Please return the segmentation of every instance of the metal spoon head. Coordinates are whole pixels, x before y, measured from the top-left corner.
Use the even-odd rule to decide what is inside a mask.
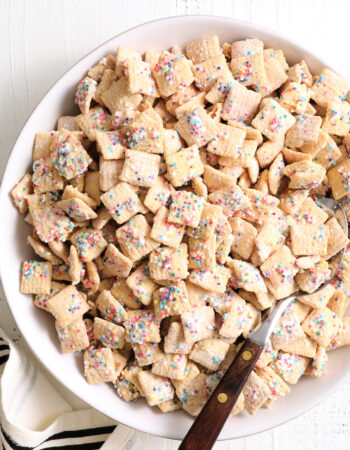
[[[313,295],[321,290],[334,280],[343,262],[344,256],[346,251],[346,247],[336,255],[330,259],[331,273],[330,278],[323,283],[318,289],[311,293],[304,292],[300,289],[292,295],[278,301],[263,313],[261,325],[249,336],[249,339],[259,345],[265,345],[276,325],[280,317],[291,302],[299,297],[303,296]],[[334,199],[318,196],[315,199],[316,204],[328,214],[330,218],[335,217],[347,238],[348,236],[348,223],[346,214],[343,208],[339,202]]]

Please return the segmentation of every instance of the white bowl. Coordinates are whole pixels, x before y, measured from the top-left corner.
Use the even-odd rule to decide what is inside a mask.
[[[182,411],[162,415],[156,407],[150,409],[143,400],[130,403],[121,400],[111,386],[106,384],[92,386],[87,384],[83,376],[82,355],[65,355],[61,353],[52,318],[49,314],[34,307],[30,296],[19,294],[19,268],[24,259],[33,255],[26,243],[26,236],[30,233],[30,229],[13,205],[9,193],[18,180],[31,168],[32,146],[35,132],[54,130],[58,116],[73,113],[73,97],[76,86],[87,70],[108,53],[114,53],[119,44],[142,52],[149,50],[160,50],[176,44],[182,47],[187,43],[202,36],[218,34],[221,43],[252,37],[259,38],[265,42],[266,48],[282,48],[291,65],[305,58],[313,74],[318,73],[327,63],[323,62],[308,51],[276,33],[248,23],[227,18],[208,16],[180,16],[153,21],[124,32],[105,43],[87,55],[62,76],[41,101],[28,120],[18,138],[10,156],[3,179],[0,197],[0,209],[1,213],[0,234],[2,241],[0,260],[1,278],[9,305],[18,327],[35,355],[62,384],[93,407],[119,422],[141,431],[167,438],[182,439],[192,422],[192,418]],[[286,397],[280,400],[269,410],[262,409],[253,417],[244,412],[228,420],[220,436],[222,440],[247,436],[279,425],[301,414],[323,400],[341,386],[350,376],[350,347],[331,352],[328,373],[319,379],[304,377]]]

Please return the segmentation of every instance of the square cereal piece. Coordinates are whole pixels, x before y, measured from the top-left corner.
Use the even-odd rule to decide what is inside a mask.
[[[296,148],[302,147],[303,145],[317,142],[320,128],[322,123],[322,118],[318,116],[315,116],[307,114],[301,114],[296,117],[296,121],[292,127],[287,131],[285,140],[285,144],[287,147]]]
[[[138,214],[117,230],[116,233],[117,240],[123,253],[134,262],[141,259],[161,244],[150,238],[151,228],[144,216],[140,214]]]
[[[185,376],[183,380],[171,380],[175,388],[180,399],[180,394],[183,402],[185,396],[191,392],[191,388],[195,382],[199,381],[198,375],[206,375],[201,373],[200,372],[196,364],[189,360],[188,360],[185,371]],[[195,393],[193,391],[192,395]],[[194,381],[194,383],[191,382]]]
[[[158,287],[156,283],[154,283],[150,276],[149,268],[147,263],[141,265],[133,272],[129,276],[126,281],[128,287],[132,290],[134,295],[139,298],[142,303],[146,305],[150,304],[152,300],[152,294]]]
[[[166,377],[177,380],[181,380],[185,378],[185,370],[187,362],[187,356],[182,354],[165,354],[161,359],[154,363],[152,369],[152,373],[159,376]]]
[[[315,155],[314,160],[316,162],[326,169],[333,167],[338,163],[340,163],[342,159],[342,152],[335,142],[333,138],[326,133],[321,129],[319,134],[323,133],[323,138],[324,140],[322,145]],[[344,160],[347,159],[347,154],[346,157]],[[302,147],[305,149],[305,146]]]
[[[89,155],[81,144],[72,133],[66,130],[62,129],[58,133],[52,144],[52,152],[50,156],[54,166],[60,175],[68,180],[80,176],[88,170],[88,166],[92,161]],[[59,178],[56,182],[60,182]],[[39,166],[38,170],[40,170]]]
[[[292,384],[296,384],[304,373],[310,361],[310,358],[291,353],[285,352],[279,352],[277,357],[271,364],[272,369],[287,383]]]
[[[190,85],[194,79],[191,69],[190,61],[184,56],[177,56],[166,51],[161,53],[157,64],[154,66],[154,75],[160,94],[164,97],[168,97],[173,94],[181,88],[184,88]]]
[[[325,67],[321,72],[320,76],[318,76],[311,89],[311,98],[320,106],[325,108],[331,103],[335,100],[339,102],[345,99],[349,88],[348,83],[344,80],[338,75],[332,71],[326,68]]]
[[[30,260],[26,260],[23,264],[21,272],[21,277],[20,292],[24,294],[50,294],[51,283],[52,273],[52,264],[49,262],[36,261]]]
[[[240,296],[236,292],[229,288],[223,294],[212,292],[207,292],[205,299],[215,310],[218,314],[223,315],[229,312],[235,303],[238,298],[238,301],[242,300]]]
[[[271,293],[278,299],[286,297],[296,291],[297,287],[294,280],[294,277],[298,270],[296,266],[296,260],[294,256],[286,245],[283,245],[270,256],[265,261],[261,266],[260,269],[265,278],[266,285]]]
[[[63,128],[70,131],[80,131],[80,129],[76,122],[75,117],[76,116],[59,116],[57,120],[57,130],[59,130]]]
[[[282,86],[288,79],[286,72],[288,66],[281,50],[267,49],[263,51],[264,66],[266,75],[266,82],[262,85],[255,85],[254,89],[261,93],[262,97],[266,97]]]
[[[187,244],[182,243],[177,250],[169,247],[161,247],[151,252],[149,259],[149,268],[151,277],[158,282],[177,282],[187,277],[188,273],[188,263]]]
[[[131,94],[129,90],[129,85],[128,81],[126,77],[122,77],[117,80],[113,81],[110,85],[101,95],[101,99],[103,103],[109,110],[112,114],[117,111],[122,111],[132,109],[136,109],[142,100],[142,95],[138,93]]]
[[[133,294],[132,290],[128,287],[125,279],[120,278],[115,280],[111,289],[111,293],[113,296],[121,305],[126,306],[131,309],[139,309],[142,305],[139,299]]]
[[[306,112],[306,108],[310,98],[310,89],[304,84],[293,82],[289,82],[287,86],[282,90],[280,97],[280,102],[282,106],[290,111],[290,112],[298,114],[302,114]]]
[[[229,262],[229,266],[233,271],[233,285],[244,289],[247,291],[256,293],[261,292],[267,292],[266,286],[263,278],[258,268],[249,263],[243,261],[237,260],[232,260]]]
[[[267,221],[261,228],[254,241],[255,245],[255,253],[256,261],[260,264],[266,260],[270,255],[282,245],[283,245],[285,241],[285,237],[281,229],[278,229],[274,224]]]
[[[233,252],[239,256],[244,259],[248,259],[252,253],[254,245],[254,241],[257,235],[257,231],[255,227],[245,220],[238,218],[232,218],[229,220],[232,230],[233,238],[233,242],[231,248]]]
[[[53,270],[52,279],[56,281],[66,281],[70,282],[72,281],[71,277],[69,273],[69,266],[65,264],[61,264],[63,265],[55,266],[54,265]]]
[[[315,264],[315,266],[308,269],[299,271],[299,273],[295,276],[295,280],[302,291],[311,293],[314,292],[331,277],[331,272],[328,265],[327,261],[320,261],[319,263]]]
[[[76,90],[74,101],[80,107],[81,113],[86,114],[89,112],[90,105],[93,97],[94,97],[97,85],[96,81],[88,76],[80,81],[77,87],[77,92]]]
[[[103,382],[111,382],[115,381],[116,377],[115,367],[114,362],[112,350],[109,348],[103,348],[97,349],[93,347],[89,347],[84,353],[84,376],[86,377],[89,384],[95,384]]]
[[[183,237],[185,231],[185,227],[183,225],[168,221],[169,214],[169,210],[164,206],[162,206],[155,215],[153,219],[153,224],[150,236],[153,240],[170,247],[177,248],[179,247]]]
[[[122,136],[120,130],[106,131],[96,131],[96,135],[97,149],[102,155],[105,160],[115,160],[124,159],[126,149],[122,142]]]
[[[26,212],[28,208],[27,196],[33,193],[32,177],[28,172],[16,185],[12,190],[11,193],[15,205],[22,214]]]
[[[103,346],[114,349],[120,349],[124,347],[125,339],[125,329],[121,326],[115,324],[109,321],[96,317],[94,319],[94,337],[101,342]]]
[[[178,283],[161,288],[154,292],[153,295],[154,310],[156,315],[161,320],[166,317],[171,316],[179,315],[191,309],[191,305],[188,299],[188,296],[186,286],[184,282],[180,281]]]
[[[258,53],[263,51],[264,44],[263,41],[256,39],[246,39],[244,40],[236,41],[231,44],[231,56],[232,58],[236,58],[244,56]]]
[[[129,146],[130,149],[142,151],[149,153],[162,154],[163,152],[163,121],[159,114],[151,107],[149,107],[141,112],[125,129]]]
[[[197,416],[200,412],[209,397],[209,393],[207,391],[207,377],[204,373],[200,373],[199,375],[192,379],[182,387],[176,389],[176,393],[180,400],[183,408],[187,413],[193,416]]]
[[[250,375],[247,381],[244,386],[243,391],[245,402],[244,402],[246,410],[252,415],[256,413],[256,412],[271,396],[271,392],[269,388],[264,379],[259,376],[253,371]]]
[[[333,217],[326,222],[326,226],[328,226],[329,232],[329,236],[327,246],[327,252],[326,259],[329,259],[347,246],[350,240],[348,239],[339,223],[335,217]]]
[[[81,200],[89,206],[94,209],[97,205],[96,201],[90,197],[88,195],[81,192],[76,188],[69,184],[68,184],[65,189],[62,196],[61,200],[72,199],[73,199],[77,198]],[[56,201],[59,199],[57,198],[58,199],[54,201]]]
[[[261,100],[261,96],[260,94],[248,89],[235,80],[234,80],[224,101],[223,110],[221,115],[224,120],[230,120],[239,123],[241,122],[250,123],[255,115]]]
[[[304,336],[297,339],[291,342],[281,345],[280,350],[286,352],[291,353],[310,358],[314,358],[316,354],[316,350],[317,346],[316,342],[304,334]]]
[[[283,210],[287,214],[293,214],[298,212],[306,198],[308,197],[308,190],[299,190],[287,189],[280,194],[280,199],[279,208]]]
[[[283,148],[283,141],[266,141],[257,149],[256,153],[256,157],[258,161],[260,168],[264,168],[270,165]]]
[[[152,364],[156,362],[162,358],[164,354],[160,350],[158,344],[154,343],[146,343],[144,344],[134,344],[132,346],[137,362],[139,366],[146,366]]]
[[[348,159],[334,167],[328,171],[327,175],[329,184],[332,190],[333,196],[335,200],[338,200],[350,193],[350,159]]]
[[[127,361],[128,359],[123,355],[116,350],[112,350],[115,367],[116,376],[119,377],[119,376],[124,368],[126,367]]]
[[[163,148],[164,154],[165,156],[169,155],[178,151],[182,148],[182,143],[179,134],[176,130],[172,129],[164,129],[163,132]]]
[[[295,214],[291,217],[298,223],[317,225],[322,226],[328,218],[328,214],[322,209],[318,206],[312,198],[308,197],[304,201],[299,209],[298,214]]]
[[[67,353],[76,352],[83,350],[89,346],[89,339],[85,323],[82,318],[78,318],[78,319],[66,325],[61,325],[57,320],[55,324],[56,329],[63,353]]]
[[[312,256],[317,255],[322,256],[326,256],[327,252],[327,245],[329,237],[329,229],[327,225],[297,224],[291,226],[291,245],[292,251],[295,256],[305,256],[309,255]]]
[[[243,191],[239,186],[233,186],[230,188],[217,190],[209,195],[209,200],[210,202],[220,206],[223,208],[223,212],[226,217],[230,217],[234,216],[238,212],[244,210],[250,206],[250,201]]]
[[[150,310],[129,310],[127,318],[123,324],[126,332],[126,341],[134,344],[157,343],[161,341],[160,332],[159,333],[160,326],[160,322],[154,312]]]
[[[320,346],[317,346],[316,354],[313,359],[311,363],[308,367],[306,375],[310,375],[312,376],[319,377],[325,374],[328,362],[328,360],[327,349],[324,348]]]
[[[115,70],[109,69],[107,68],[103,73],[96,89],[96,91],[93,99],[98,103],[103,106],[105,106],[103,101],[102,99],[102,95],[111,85],[117,78]]]
[[[337,335],[341,328],[342,322],[340,318],[332,311],[326,307],[325,308],[312,310],[311,312],[302,323],[302,327],[305,333],[318,343],[321,347],[327,347],[330,343]]]
[[[339,291],[335,291],[331,298],[329,300],[327,304],[327,307],[332,311],[338,315],[338,317],[343,318],[344,315],[350,303],[350,297],[348,296],[343,292]]]
[[[93,219],[97,217],[97,214],[83,201],[78,198],[72,198],[70,199],[62,200],[56,203],[56,206],[61,209],[68,214],[69,217],[78,222]]]
[[[328,306],[329,301],[333,295],[337,295],[335,293],[335,289],[331,284],[327,284],[325,287],[318,292],[309,295],[299,296],[298,299],[301,302],[312,307],[313,308],[320,309],[325,307]]]
[[[117,299],[111,292],[107,290],[103,290],[97,298],[96,303],[96,307],[100,312],[102,318],[109,322],[118,323],[125,321],[127,319],[128,315],[122,305]],[[115,289],[112,289],[112,292],[115,293]]]
[[[212,119],[203,107],[198,107],[189,113],[182,115],[174,126],[174,127],[189,146],[197,144],[201,148],[217,136],[217,124],[214,119]]]
[[[171,183],[175,187],[179,187],[183,185],[190,180],[199,176],[203,174],[204,170],[204,167],[200,157],[199,151],[197,145],[193,145],[183,149],[176,153],[171,154],[165,157],[167,169],[167,177]]]
[[[158,210],[162,207],[167,206],[170,200],[170,196],[173,194],[174,190],[172,186],[162,177],[158,176],[154,184],[150,187],[144,200],[144,204],[152,213],[156,214]]]
[[[89,140],[94,141],[96,140],[96,131],[109,131],[111,127],[111,116],[103,108],[99,107],[95,107],[90,109],[88,114],[82,114],[76,117],[76,121],[79,126]]]
[[[128,183],[124,182],[120,182],[102,195],[100,196],[101,200],[114,220],[119,224],[124,223],[135,215],[143,210],[142,204],[136,192]]]
[[[189,260],[189,269],[201,269],[214,270],[216,263],[216,238],[214,234],[207,240],[202,240],[190,237],[188,240]]]
[[[199,108],[204,108],[205,104],[205,99],[206,97],[205,92],[203,92],[193,97],[188,101],[182,105],[177,107],[175,110],[175,114],[177,119],[179,119],[184,116],[187,115],[191,114],[196,108],[201,107]],[[210,114],[209,115],[212,117]]]
[[[327,348],[327,352],[329,350],[333,350],[336,348],[338,348],[346,345],[350,345],[350,317],[344,317],[342,321],[342,324],[338,333],[335,338],[333,338]]]
[[[89,306],[75,286],[71,285],[66,287],[57,294],[49,299],[47,302],[47,308],[50,313],[54,316],[61,326],[66,325],[83,316],[90,308]]]
[[[230,272],[228,268],[217,264],[213,270],[203,269],[196,269],[192,270],[189,276],[189,281],[194,284],[199,286],[209,291],[220,293],[224,293],[226,289],[227,283],[230,276]]]
[[[114,382],[114,386],[117,390],[117,394],[127,402],[134,400],[140,397],[142,389],[138,380],[138,375],[143,369],[139,367],[134,365],[128,365],[123,369],[118,377]],[[116,352],[112,350],[113,353]]]
[[[225,338],[230,339],[234,341],[243,333],[247,323],[248,317],[248,311],[247,304],[243,298],[236,296],[233,301],[230,309],[222,317],[222,324],[219,331],[219,335]]]
[[[33,164],[33,173],[32,178],[33,186],[35,194],[44,193],[50,191],[62,190],[64,187],[64,179],[59,174],[55,168],[54,162],[48,158],[45,157],[34,161]]]
[[[220,216],[223,215],[221,206],[208,203],[205,202],[203,208],[199,224],[196,228],[190,227],[187,228],[187,234],[198,239],[206,240],[210,238],[213,234],[218,223]]]
[[[192,42],[186,45],[186,54],[189,59],[195,64],[197,64],[219,55],[221,54],[218,36],[214,35],[213,36],[205,37]]]
[[[172,204],[171,202],[168,218],[169,221],[183,225],[185,225],[196,228],[199,224],[204,205],[204,198],[196,195],[191,192],[185,191],[175,191],[172,196]]]
[[[108,55],[103,58],[95,65],[91,68],[90,68],[88,72],[88,76],[99,82],[105,70],[109,68],[115,68],[116,64],[116,59],[114,55]]]
[[[218,370],[221,363],[225,358],[226,355],[229,348],[229,344],[220,339],[214,338],[208,338],[196,343],[195,344],[189,356],[190,359],[200,364],[210,370],[214,371]]]
[[[132,149],[134,150],[126,150],[125,156],[125,160],[122,171],[120,176],[121,180],[125,181],[137,186],[149,187],[155,184],[157,178],[159,173],[161,160],[159,155],[152,154]]]
[[[160,412],[165,413],[172,412],[176,410],[181,409],[181,405],[182,406],[180,401],[175,395],[174,398],[170,400],[163,402],[156,406],[162,411]]]
[[[51,148],[52,144],[56,138],[57,133],[55,130],[50,132],[37,132],[35,135],[32,157],[33,161],[46,157],[46,158],[50,156],[51,152]]]
[[[159,95],[153,78],[151,72],[151,66],[146,62],[141,61],[133,59],[129,59],[126,63],[126,75],[128,82],[128,89],[131,94],[142,94],[154,97]]]
[[[303,62],[303,59],[300,63],[294,65],[294,66],[290,67],[287,73],[290,81],[293,82],[304,84],[310,88],[313,82],[312,76],[304,60]]]
[[[275,401],[279,398],[286,395],[290,392],[290,388],[274,370],[270,367],[266,367],[261,369],[258,369],[256,373],[263,379],[268,386],[270,390],[270,398],[265,402],[264,407],[268,407]]]
[[[219,159],[219,163],[221,166],[232,167],[232,166],[237,167],[244,167],[249,169],[251,174],[253,173],[252,170],[254,164],[257,172],[258,170],[258,165],[254,158],[257,148],[259,142],[252,140],[245,140],[241,147],[237,147],[235,155],[233,157],[221,156]]]
[[[327,132],[333,135],[340,136],[345,136],[349,133],[350,129],[350,104],[346,101],[342,102],[334,101],[327,106],[327,110],[325,118],[322,125],[322,129]]]
[[[101,156],[99,159],[99,187],[100,191],[106,192],[114,187],[120,180],[120,176],[124,164],[124,160],[106,160]]]
[[[185,338],[183,327],[180,322],[172,322],[169,327],[168,333],[164,339],[164,350],[166,353],[183,354],[189,354],[193,346],[186,343]]]
[[[169,379],[155,375],[150,371],[141,371],[138,375],[139,381],[146,398],[147,402],[149,406],[153,406],[158,405],[164,402],[172,399],[174,395],[174,390]]]
[[[131,60],[141,61],[142,59],[140,53],[136,51],[122,46],[118,46],[116,56],[115,68],[119,77],[123,75],[127,63]]]
[[[220,54],[200,63],[193,66],[192,71],[194,75],[194,81],[196,86],[199,90],[208,92],[215,86],[218,81],[224,84],[229,84],[233,79],[232,74],[226,61],[224,55]]]
[[[215,138],[209,143],[206,150],[216,155],[225,156],[233,158],[237,158],[241,152],[243,143],[246,136],[245,130],[238,128],[232,127],[228,125],[222,124],[217,124],[217,134]]]
[[[271,343],[274,349],[278,350],[287,344],[290,344],[299,339],[304,337],[304,333],[300,323],[299,319],[296,313],[292,311],[287,311],[283,313],[275,326],[271,335]]]
[[[245,86],[263,86],[267,83],[265,70],[264,65],[264,60],[263,51],[261,51],[251,54],[249,53],[243,56],[236,57],[232,57],[231,62],[231,69],[234,79],[240,83]]]
[[[287,132],[295,122],[295,118],[284,108],[272,98],[268,98],[263,100],[261,104],[262,107],[259,112],[252,121],[252,125],[257,129],[261,131],[262,134],[272,141],[278,141],[282,140]]]
[[[191,345],[198,341],[203,340],[201,339],[211,338],[215,329],[215,317],[214,308],[207,306],[198,306],[185,313],[181,314],[181,320],[184,332],[185,340],[188,345]]]
[[[133,262],[127,257],[120,252],[114,244],[110,243],[107,247],[103,257],[103,270],[104,274],[107,278],[112,277],[117,277],[126,278],[129,274],[133,266]]]
[[[107,246],[108,244],[104,238],[102,231],[87,228],[87,229],[80,231],[75,232],[71,237],[71,241],[76,247],[80,258],[83,262],[87,262],[91,261],[100,255]]]
[[[189,86],[184,88],[182,88],[175,93],[165,102],[165,106],[168,112],[173,115],[175,116],[176,114],[175,112],[177,108],[178,107],[184,104],[189,101],[192,97],[194,97],[198,95],[198,91],[193,84]]]
[[[59,292],[66,287],[66,285],[62,283],[51,281],[50,292],[49,294],[39,294],[35,295],[34,302],[33,302],[35,306],[42,309],[47,310],[47,300],[55,295]]]
[[[291,189],[306,189],[315,188],[321,184],[324,179],[326,174],[326,170],[320,165],[308,160],[304,160],[285,166],[282,170],[283,174],[290,178],[289,187]]]

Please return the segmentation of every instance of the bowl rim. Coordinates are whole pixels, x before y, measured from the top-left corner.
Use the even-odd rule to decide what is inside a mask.
[[[82,61],[97,50],[126,34],[143,27],[155,23],[168,21],[175,23],[177,19],[197,18],[201,19],[205,18],[209,19],[225,20],[233,24],[242,25],[256,31],[270,35],[271,38],[275,37],[286,46],[294,47],[297,51],[307,53],[325,67],[329,67],[345,79],[350,79],[342,71],[336,61],[329,64],[307,44],[301,43],[298,38],[292,38],[282,32],[248,21],[225,16],[206,14],[183,14],[154,19],[131,27],[113,36],[86,53],[61,74],[56,80],[45,92],[38,101],[25,121],[15,140],[6,162],[0,182],[0,210],[6,196],[10,194],[5,188],[8,169],[12,161],[15,156],[13,151],[17,145],[21,135],[30,120],[46,97],[67,74]],[[75,395],[102,414],[106,414],[99,410],[87,399],[81,397],[80,394],[64,384],[50,366],[45,363],[38,353],[35,347],[22,331],[19,325],[11,303],[7,299],[10,295],[10,289],[6,282],[2,276],[3,269],[6,259],[4,252],[0,252],[0,279],[5,295],[6,300],[17,327],[33,355],[58,382]],[[342,386],[346,383],[348,377],[343,375],[326,394],[320,396],[318,400],[314,404],[282,421],[277,424],[269,425],[261,428],[257,431],[239,436],[232,437],[218,438],[219,441],[233,440],[252,436],[273,429],[290,421],[298,417],[317,406],[332,395]],[[134,424],[118,419],[118,423],[128,426],[133,429],[159,437],[178,441],[177,437],[151,432],[144,427],[138,426],[136,429]]]

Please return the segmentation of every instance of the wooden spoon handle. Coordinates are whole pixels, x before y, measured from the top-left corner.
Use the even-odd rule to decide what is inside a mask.
[[[180,445],[179,450],[208,450],[212,448],[232,409],[236,402],[239,395],[242,390],[249,375],[255,366],[256,362],[264,347],[247,340],[241,348],[238,354],[197,417]]]

